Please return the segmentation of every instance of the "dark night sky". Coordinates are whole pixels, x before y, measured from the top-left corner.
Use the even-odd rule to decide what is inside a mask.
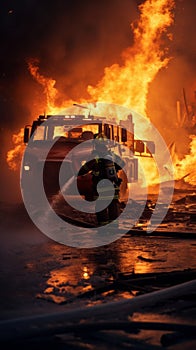
[[[32,107],[41,93],[41,88],[33,79],[27,69],[27,59],[34,57],[40,59],[40,72],[44,75],[55,79],[57,88],[65,94],[65,98],[73,98],[86,97],[86,85],[96,85],[98,81],[103,75],[104,67],[109,66],[114,63],[121,63],[121,54],[124,49],[132,45],[133,41],[133,35],[129,24],[137,19],[139,14],[137,6],[145,1],[129,0],[57,0],[53,1],[39,0],[2,0],[0,8],[0,44],[1,48],[0,63],[0,95],[1,129],[3,144],[2,156],[4,165],[6,152],[11,146],[11,139],[12,133],[17,133],[21,127],[30,120]],[[163,109],[165,100],[172,104],[180,97],[182,86],[187,90],[188,98],[192,98],[191,94],[196,87],[195,70],[196,59],[195,54],[195,16],[196,4],[195,0],[176,0],[175,19],[175,24],[172,30],[174,35],[173,41],[170,45],[170,54],[174,57],[166,73],[162,72],[156,77],[154,82],[160,92]],[[149,110],[155,113],[160,106],[160,101],[155,101],[155,106],[149,106]]]
[[[33,80],[27,69],[27,59],[35,57],[40,59],[40,70],[44,75],[55,78],[66,96],[78,95],[85,92],[86,84],[95,84],[102,75],[104,67],[113,63],[118,60],[123,49],[130,45],[132,34],[129,27],[131,20],[135,18],[137,9],[134,1],[107,0],[103,2],[98,1],[60,0],[50,2],[43,0],[16,1],[4,1],[3,11],[0,13],[1,43],[0,83],[1,93],[0,109],[6,113],[10,109],[9,118],[4,118],[4,122],[8,127],[15,128],[19,118],[24,121],[24,114],[29,113],[30,106],[21,101],[23,96],[18,96],[18,89],[22,81],[34,87]],[[19,109],[22,117],[18,116]],[[79,94],[78,85],[80,89]]]

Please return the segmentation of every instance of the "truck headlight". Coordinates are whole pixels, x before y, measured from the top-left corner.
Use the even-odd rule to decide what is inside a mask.
[[[24,169],[25,171],[29,171],[30,170],[30,166],[28,165],[24,165]]]

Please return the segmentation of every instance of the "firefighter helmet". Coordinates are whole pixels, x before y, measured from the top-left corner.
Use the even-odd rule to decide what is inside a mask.
[[[98,133],[100,134],[96,134],[95,137],[94,144],[95,142],[95,147],[101,149],[107,149],[107,142],[108,140],[104,133]]]
[[[105,134],[104,133],[100,133],[95,135],[95,140],[97,140],[101,142],[103,141],[107,141],[108,140]]]

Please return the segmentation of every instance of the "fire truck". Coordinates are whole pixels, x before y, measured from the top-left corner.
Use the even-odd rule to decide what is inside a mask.
[[[126,165],[124,171],[119,175],[123,180],[120,187],[120,197],[123,202],[125,200],[127,191],[127,182],[138,182],[138,157],[143,156],[151,157],[155,150],[155,146],[153,141],[137,140],[134,137],[134,125],[132,115],[128,115],[126,119],[117,123],[113,122],[108,122],[107,118],[98,116],[88,115],[40,115],[32,124],[24,126],[24,143],[27,146],[23,156],[21,172],[21,188],[28,184],[31,189],[36,175],[40,173],[43,178],[43,182],[46,195],[49,198],[60,191],[59,178],[59,170],[63,171],[65,184],[69,182],[73,175],[73,170],[74,166],[79,170],[87,159],[93,147],[93,142],[84,142],[93,140],[95,134],[104,133],[109,141],[108,146],[124,160]],[[91,187],[90,183],[91,179],[91,173],[86,176],[78,176],[77,181],[79,193],[87,199],[91,197]],[[46,147],[48,149],[47,156],[44,155]],[[71,150],[72,157],[68,157]],[[76,151],[73,157],[75,147]],[[40,169],[43,169],[42,174]],[[76,148],[79,144],[81,146]]]

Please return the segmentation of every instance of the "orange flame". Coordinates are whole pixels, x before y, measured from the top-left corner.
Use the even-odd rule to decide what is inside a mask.
[[[192,139],[190,145],[190,153],[183,158],[183,159],[178,161],[175,166],[175,175],[176,179],[181,179],[183,176],[187,175],[184,180],[186,182],[194,186],[196,186],[196,171],[195,167],[196,161],[196,137],[195,135],[191,135],[190,138]]]
[[[11,170],[17,170],[21,160],[24,150],[25,147],[23,143],[23,136],[24,132],[23,128],[21,128],[19,133],[13,135],[12,138],[15,147],[7,152],[7,161],[8,165]]]
[[[57,100],[59,96],[59,91],[55,88],[56,80],[46,77],[39,73],[39,60],[37,59],[31,59],[28,63],[28,68],[31,74],[38,83],[43,86],[43,92],[45,96],[46,100],[45,103],[46,109],[48,114],[54,114],[58,112],[60,107],[58,105]],[[68,103],[72,101],[66,101],[66,104],[68,107]]]
[[[47,114],[58,114],[60,110],[64,109],[68,107],[74,103],[75,101],[68,99],[65,100],[65,97],[60,94],[59,90],[56,89],[55,84],[56,84],[56,80],[52,79],[53,78],[46,77],[39,73],[39,60],[37,59],[31,59],[28,63],[28,68],[31,74],[38,83],[43,86],[43,92],[45,96],[46,100],[45,103]],[[82,103],[86,102],[83,98],[77,102]],[[63,100],[62,104],[60,101]]]
[[[168,48],[160,49],[162,34],[166,33],[167,29],[173,22],[173,16],[172,12],[174,5],[174,0],[147,0],[144,4],[140,5],[139,9],[141,13],[139,21],[131,25],[134,35],[134,45],[125,50],[122,54],[124,65],[115,64],[110,67],[105,68],[104,75],[101,81],[95,87],[88,85],[87,90],[93,101],[102,101],[122,105],[133,109],[144,115],[146,114],[146,105],[149,86],[160,69],[166,66],[170,59],[165,57]],[[39,73],[39,61],[36,58],[28,63],[29,70],[32,75],[44,88],[44,93],[46,97],[46,104],[48,113],[53,113],[57,110],[70,106],[73,102],[72,100],[66,100],[61,106],[57,106],[56,103],[59,92],[55,87],[56,81],[53,79],[45,77]],[[80,99],[79,103],[88,101]],[[171,39],[171,34],[166,35]]]
[[[167,48],[163,49],[162,37],[164,33],[168,37],[167,30],[173,22],[173,15],[172,11],[174,7],[174,0],[146,0],[143,4],[139,6],[140,13],[140,17],[139,21],[131,25],[134,35],[134,45],[128,48],[122,53],[123,65],[115,64],[110,67],[105,68],[104,75],[101,81],[94,87],[89,85],[87,88],[91,101],[81,100],[76,102],[82,103],[94,101],[102,101],[122,105],[134,109],[141,114],[146,115],[146,105],[149,86],[160,69],[166,66],[170,58],[166,58]],[[74,101],[67,99],[62,105],[57,104],[59,93],[55,86],[56,80],[45,77],[39,73],[38,60],[32,60],[28,65],[30,72],[37,82],[43,86],[43,90],[46,100],[46,107],[47,113],[54,114],[67,107],[73,104]],[[18,143],[14,150],[8,151],[8,163],[11,168],[15,170],[14,157],[21,151]]]
[[[55,85],[56,81],[53,79],[44,77],[44,76],[39,73],[39,60],[35,59],[33,59],[28,62],[28,68],[31,74],[35,79],[37,81],[42,85],[44,89],[43,91],[46,97],[46,104],[49,111],[51,107],[50,106],[55,104],[55,99],[58,93],[58,91],[55,87]]]
[[[169,58],[165,58],[164,56],[168,49],[160,49],[162,35],[173,22],[173,17],[172,10],[174,6],[174,0],[149,0],[139,6],[141,13],[139,21],[135,25],[131,24],[134,34],[134,45],[125,50],[122,54],[122,58],[124,59],[124,65],[122,66],[115,64],[110,67],[105,68],[105,73],[103,79],[98,83],[96,87],[88,86],[88,91],[95,101],[106,101],[132,108],[143,115],[146,115],[146,107],[149,84],[152,82],[159,70],[167,65]]]

